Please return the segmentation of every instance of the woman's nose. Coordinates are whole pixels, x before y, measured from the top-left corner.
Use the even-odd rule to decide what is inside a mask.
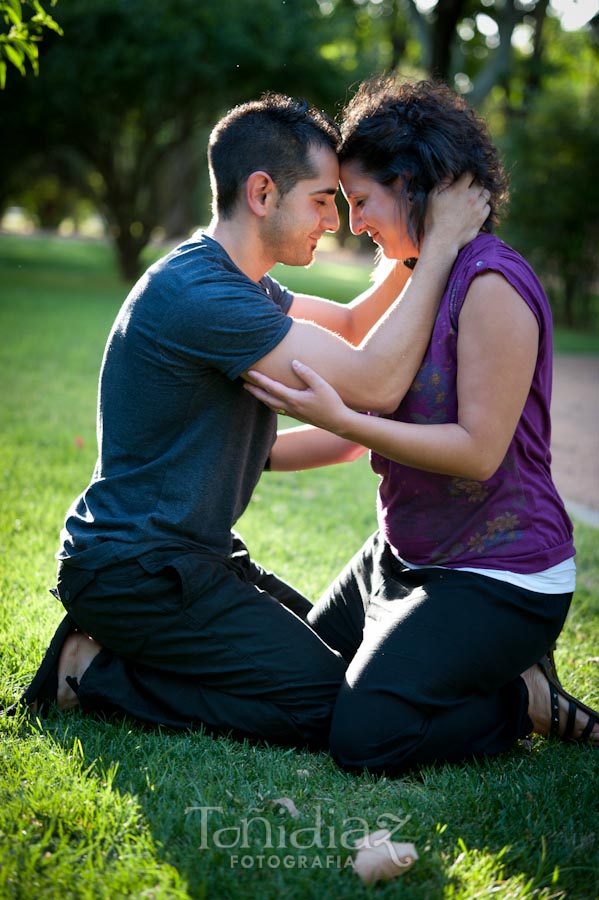
[[[355,209],[350,209],[350,229],[352,233],[356,236],[362,234],[366,230],[366,226],[361,215],[360,211]]]

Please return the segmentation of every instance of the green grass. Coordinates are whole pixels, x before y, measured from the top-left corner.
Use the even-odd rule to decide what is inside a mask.
[[[128,721],[103,721],[77,713],[55,714],[38,724],[22,718],[0,720],[0,898],[126,898],[278,898],[353,900],[357,898],[494,898],[509,900],[596,897],[599,862],[597,753],[540,739],[503,757],[463,766],[428,769],[399,780],[342,774],[325,753],[300,752],[211,738],[199,732],[181,733],[147,729]],[[107,246],[0,236],[0,703],[12,701],[33,674],[62,611],[46,589],[53,584],[58,533],[66,507],[87,481],[94,463],[95,389],[105,337],[123,296]],[[256,557],[315,599],[374,526],[374,478],[365,459],[351,466],[296,474],[268,474],[262,481],[239,527]],[[596,656],[599,648],[598,532],[577,522],[579,589],[559,647],[558,660],[567,684],[590,702],[599,703]],[[374,830],[384,821],[401,824],[395,839],[414,842],[421,857],[414,868],[396,882],[368,890],[346,866],[349,839],[365,829]],[[317,285],[339,282],[340,268],[319,264],[307,272],[285,271],[285,279],[304,278],[299,289],[326,292]],[[367,273],[343,268],[345,298],[366,284]],[[301,814],[297,820],[269,801],[290,796]]]

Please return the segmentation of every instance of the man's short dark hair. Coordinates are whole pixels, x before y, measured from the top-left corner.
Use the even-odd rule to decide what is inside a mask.
[[[208,147],[208,159],[215,212],[228,219],[234,210],[242,188],[252,172],[263,171],[268,173],[282,195],[292,189],[298,181],[316,176],[309,158],[310,148],[327,147],[336,152],[339,140],[339,130],[329,117],[303,100],[297,100],[277,93],[267,93],[258,100],[238,105],[232,109],[217,123],[211,134]]]
[[[342,139],[339,154],[339,163],[355,163],[366,174],[385,186],[394,185],[399,177],[398,197],[406,212],[411,238],[418,243],[422,240],[428,192],[445,181],[452,182],[469,171],[481,185],[489,190],[491,213],[482,230],[491,231],[501,205],[507,198],[507,178],[497,152],[484,122],[464,100],[443,83],[432,81],[400,82],[392,76],[380,76],[363,83],[345,110],[341,127]]]

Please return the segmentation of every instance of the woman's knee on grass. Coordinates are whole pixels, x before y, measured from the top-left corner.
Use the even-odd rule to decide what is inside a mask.
[[[358,692],[342,690],[333,714],[329,743],[332,756],[341,767],[351,769],[367,769],[373,772],[391,771],[406,763],[419,746],[426,730],[425,718],[421,712],[396,697],[391,698],[383,692],[369,693],[363,696]]]

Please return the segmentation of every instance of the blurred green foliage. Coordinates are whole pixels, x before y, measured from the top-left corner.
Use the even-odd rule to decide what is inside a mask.
[[[597,47],[585,42],[581,33],[559,34],[556,29],[547,50],[544,86],[526,101],[514,105],[505,120],[499,141],[509,162],[512,197],[511,210],[502,236],[519,249],[543,275],[556,320],[567,326],[599,330],[599,303],[597,293],[599,278],[599,181],[597,177],[597,163],[599,159],[599,55]]]
[[[0,100],[0,125],[7,136],[0,151],[0,163],[6,175],[3,195],[13,197],[40,175],[53,172],[63,184],[73,184],[82,196],[92,197],[114,237],[122,276],[129,279],[137,275],[139,254],[158,225],[167,199],[170,204],[185,203],[197,178],[200,158],[199,144],[205,141],[205,131],[229,106],[267,90],[285,89],[289,93],[307,93],[313,102],[330,105],[342,92],[346,77],[336,61],[327,60],[317,49],[333,40],[332,23],[320,15],[314,0],[296,0],[292,3],[264,0],[257,6],[238,0],[198,3],[194,0],[126,0],[71,0],[59,9],[64,39],[44,41],[41,77],[13,83]],[[186,177],[176,178],[183,168]]]
[[[529,257],[549,287],[557,322],[599,328],[597,304],[598,189],[594,171],[598,141],[599,16],[583,29],[565,33],[548,0],[445,0],[436,4],[415,0],[202,0],[70,0],[55,7],[63,38],[47,31],[40,46],[41,67],[38,78],[11,78],[0,95],[0,212],[11,204],[25,208],[41,227],[52,228],[68,219],[76,228],[80,219],[95,209],[114,243],[121,276],[130,281],[138,275],[143,251],[154,234],[178,238],[209,219],[209,192],[204,153],[209,127],[231,106],[271,89],[302,96],[336,116],[363,77],[385,70],[406,77],[441,76],[483,113],[502,148],[512,182],[511,210],[501,234]],[[347,236],[347,217],[342,217],[341,241]],[[18,0],[0,0],[12,7]]]

